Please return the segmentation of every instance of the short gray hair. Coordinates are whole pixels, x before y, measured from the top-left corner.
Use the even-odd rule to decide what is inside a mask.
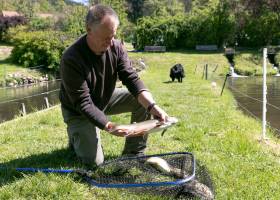
[[[97,4],[92,6],[91,6],[87,14],[86,19],[86,27],[88,28],[92,27],[93,28],[100,24],[103,18],[107,15],[114,17],[117,21],[119,25],[119,19],[117,13],[110,7],[99,4]]]

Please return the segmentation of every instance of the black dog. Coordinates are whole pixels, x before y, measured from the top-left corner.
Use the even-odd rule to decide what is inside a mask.
[[[172,80],[173,83],[176,78],[179,81],[177,82],[182,82],[182,80],[185,76],[184,69],[182,65],[181,64],[177,64],[173,66],[170,70],[170,77]]]

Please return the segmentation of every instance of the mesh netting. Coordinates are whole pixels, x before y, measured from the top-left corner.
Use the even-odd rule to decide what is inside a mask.
[[[190,179],[194,174],[194,160],[192,154],[182,153],[178,153],[174,154],[165,154],[149,156],[131,157],[123,158],[112,161],[106,163],[101,166],[91,174],[92,179],[94,179],[97,184],[109,184],[109,186],[113,184],[120,184],[120,187],[126,184],[130,187],[133,183],[133,187],[154,186],[158,186],[166,184],[171,185],[178,184],[178,182],[185,182],[184,180]]]
[[[169,155],[155,156],[164,159],[175,172],[166,173],[158,169],[155,165],[147,164],[146,160],[150,157],[145,157],[134,159],[126,159],[115,162],[114,161],[104,165],[92,174],[92,178],[96,180],[98,184],[110,184],[114,183],[119,184],[140,184],[150,182],[160,183],[163,182],[175,182],[190,177],[193,172],[192,169],[194,164],[192,155],[188,154],[173,154]],[[136,193],[137,195],[148,194],[161,197],[159,199],[177,199],[181,200],[190,199],[214,199],[214,186],[207,168],[199,162],[195,162],[195,177],[186,183],[160,186],[152,186],[119,188],[120,192],[124,193]]]

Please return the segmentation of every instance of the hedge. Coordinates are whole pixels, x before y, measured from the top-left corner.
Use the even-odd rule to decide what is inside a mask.
[[[62,32],[54,31],[42,31],[26,32],[23,27],[17,28],[9,30],[9,40],[14,46],[11,54],[11,58],[13,62],[17,63],[26,67],[32,67],[41,65],[45,66],[45,68],[56,71],[58,70],[61,56],[64,50],[69,46],[71,42],[73,42],[74,38]]]

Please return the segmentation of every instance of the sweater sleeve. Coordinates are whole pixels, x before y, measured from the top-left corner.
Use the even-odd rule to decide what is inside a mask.
[[[99,109],[93,102],[90,95],[89,89],[82,67],[72,59],[67,58],[63,58],[61,62],[61,73],[62,83],[69,98],[73,106],[73,108],[85,116],[94,124],[101,129],[104,129],[105,125],[107,124],[108,120],[104,112]]]
[[[118,72],[119,78],[122,82],[124,86],[125,85],[131,93],[132,95],[136,96],[142,91],[147,90],[143,82],[138,75],[136,71],[132,68],[131,63],[129,59],[126,50],[121,46],[123,45],[119,45],[118,67]]]

